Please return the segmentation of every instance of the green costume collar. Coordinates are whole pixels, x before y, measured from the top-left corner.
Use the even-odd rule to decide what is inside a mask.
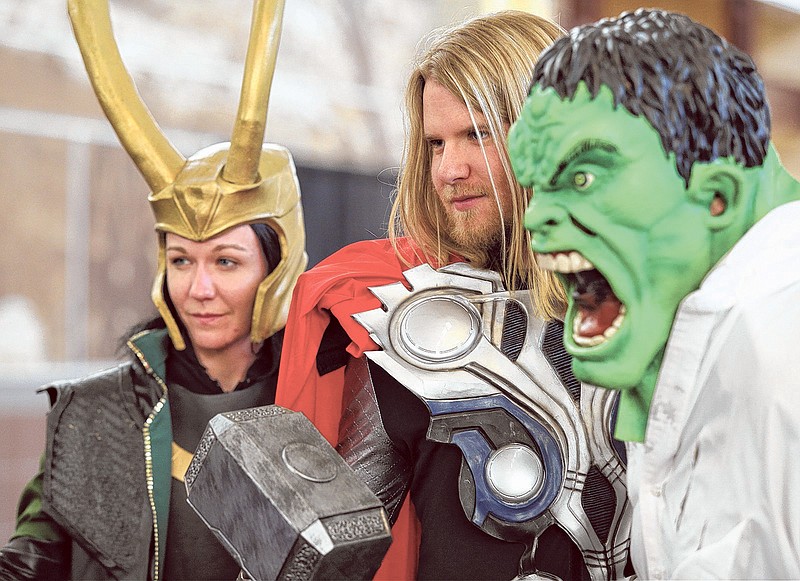
[[[166,329],[143,330],[129,339],[128,345],[147,370],[156,376],[157,379],[166,384],[166,361],[168,350],[167,341],[169,341],[168,334]]]

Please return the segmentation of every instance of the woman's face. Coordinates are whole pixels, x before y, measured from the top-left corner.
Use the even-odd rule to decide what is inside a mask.
[[[229,229],[214,237],[202,242],[195,242],[171,233],[166,233],[166,276],[168,292],[178,315],[186,328],[198,358],[245,352],[250,353],[250,336],[253,307],[257,288],[267,275],[267,263],[255,234],[250,225],[241,225]]]

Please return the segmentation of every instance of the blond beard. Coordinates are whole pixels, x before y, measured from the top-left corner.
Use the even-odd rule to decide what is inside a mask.
[[[463,211],[458,211],[451,209],[445,210],[446,224],[450,238],[462,251],[462,255],[476,266],[483,268],[496,261],[497,257],[490,256],[502,246],[503,236],[503,224],[496,206],[489,211],[479,208]],[[452,199],[458,193],[484,193],[480,188],[448,186],[445,192],[446,199]]]
[[[467,248],[484,249],[500,241],[501,239],[502,226],[498,215],[489,216],[483,215],[478,209],[461,212],[452,212],[447,214],[447,225],[451,236],[458,245]]]

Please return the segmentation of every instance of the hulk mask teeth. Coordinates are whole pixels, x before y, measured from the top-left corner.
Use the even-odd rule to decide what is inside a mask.
[[[625,305],[617,298],[608,282],[589,260],[576,251],[564,253],[537,254],[537,261],[540,267],[563,275],[569,289],[569,296],[575,307],[572,325],[572,337],[576,344],[582,347],[592,347],[602,344],[614,336],[624,320],[626,311]]]

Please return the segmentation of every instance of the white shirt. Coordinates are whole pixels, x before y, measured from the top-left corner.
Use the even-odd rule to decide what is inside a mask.
[[[706,277],[700,289],[685,298],[675,318],[653,399],[644,444],[628,443],[628,488],[633,506],[632,555],[639,578],[789,578],[800,579],[800,201],[778,207],[758,222]]]

